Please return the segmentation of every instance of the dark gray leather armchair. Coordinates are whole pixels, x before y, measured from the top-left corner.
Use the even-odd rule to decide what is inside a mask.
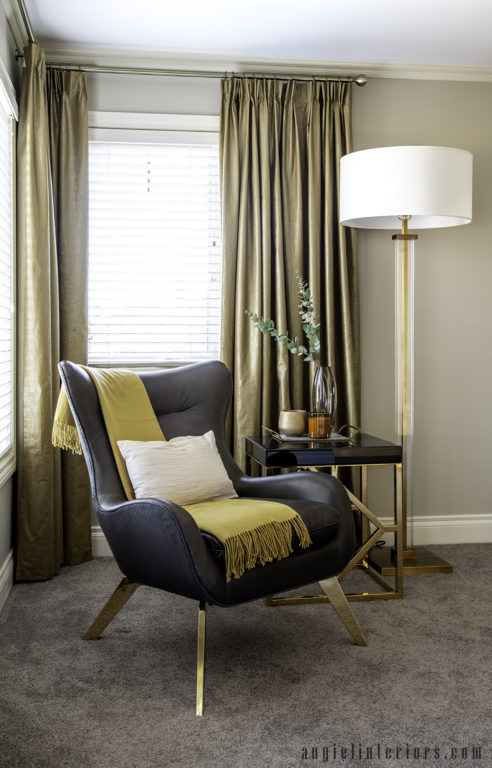
[[[239,496],[285,500],[291,500],[308,527],[313,543],[308,549],[297,549],[288,558],[249,570],[238,579],[226,582],[220,542],[202,533],[187,510],[165,499],[126,500],[106,431],[93,381],[82,367],[66,361],[60,363],[59,369],[78,429],[91,484],[93,508],[124,578],[84,636],[87,640],[98,637],[136,589],[142,584],[175,593],[199,601],[199,619],[197,678],[197,713],[202,715],[205,641],[205,612],[207,603],[224,607],[268,596],[317,581],[339,614],[357,644],[366,645],[365,639],[336,578],[354,554],[353,514],[346,491],[337,479],[321,473],[303,472],[256,478],[247,477],[235,462],[228,449],[225,436],[225,420],[232,393],[231,375],[223,364],[215,361],[195,364],[175,369],[140,374],[166,439],[181,435],[198,435],[213,429],[222,460]]]

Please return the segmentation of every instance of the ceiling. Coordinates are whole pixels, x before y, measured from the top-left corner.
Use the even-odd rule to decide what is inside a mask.
[[[456,67],[492,68],[492,0],[206,0],[61,0],[25,0],[33,29],[40,43],[47,51],[82,47],[130,54],[156,52],[169,56],[212,56],[240,60],[307,62],[327,64],[335,62],[425,65]]]

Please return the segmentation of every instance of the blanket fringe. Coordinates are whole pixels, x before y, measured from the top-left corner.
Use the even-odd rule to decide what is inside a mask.
[[[292,538],[293,528],[297,535],[301,548],[306,548],[312,543],[303,519],[296,513],[290,520],[265,523],[255,528],[227,538],[224,543],[226,568],[226,581],[230,582],[233,577],[238,578],[247,570],[254,568],[259,563],[263,565],[269,562],[286,558],[292,551]]]
[[[52,442],[54,446],[65,450],[69,450],[76,454],[82,454],[82,450],[77,429],[76,427],[68,424],[57,421],[54,421],[52,435]]]

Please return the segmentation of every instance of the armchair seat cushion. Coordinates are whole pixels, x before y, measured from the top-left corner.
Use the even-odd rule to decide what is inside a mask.
[[[269,501],[276,501],[287,505],[295,509],[301,517],[307,528],[312,541],[312,548],[324,545],[336,536],[340,523],[340,512],[328,504],[302,499],[287,499],[269,499]],[[214,557],[219,561],[225,561],[224,545],[214,536],[201,530],[204,540]],[[293,533],[292,545],[294,553],[301,550],[297,536]]]

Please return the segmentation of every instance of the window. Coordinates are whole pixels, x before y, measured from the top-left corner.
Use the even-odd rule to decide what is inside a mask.
[[[14,128],[17,111],[12,87],[2,65],[0,69],[0,483],[4,482],[15,470],[15,427],[14,423],[15,345],[14,286],[14,175],[13,154]]]
[[[205,119],[205,130],[196,130],[196,117],[129,115],[127,121],[147,125],[145,129],[100,128],[91,130],[89,161],[89,362],[93,365],[150,365],[173,364],[217,358],[219,354],[221,263],[218,140],[218,131],[208,129],[216,126],[216,118]],[[106,119],[99,113],[91,113],[91,123]],[[193,130],[180,130],[178,126],[194,121]]]

